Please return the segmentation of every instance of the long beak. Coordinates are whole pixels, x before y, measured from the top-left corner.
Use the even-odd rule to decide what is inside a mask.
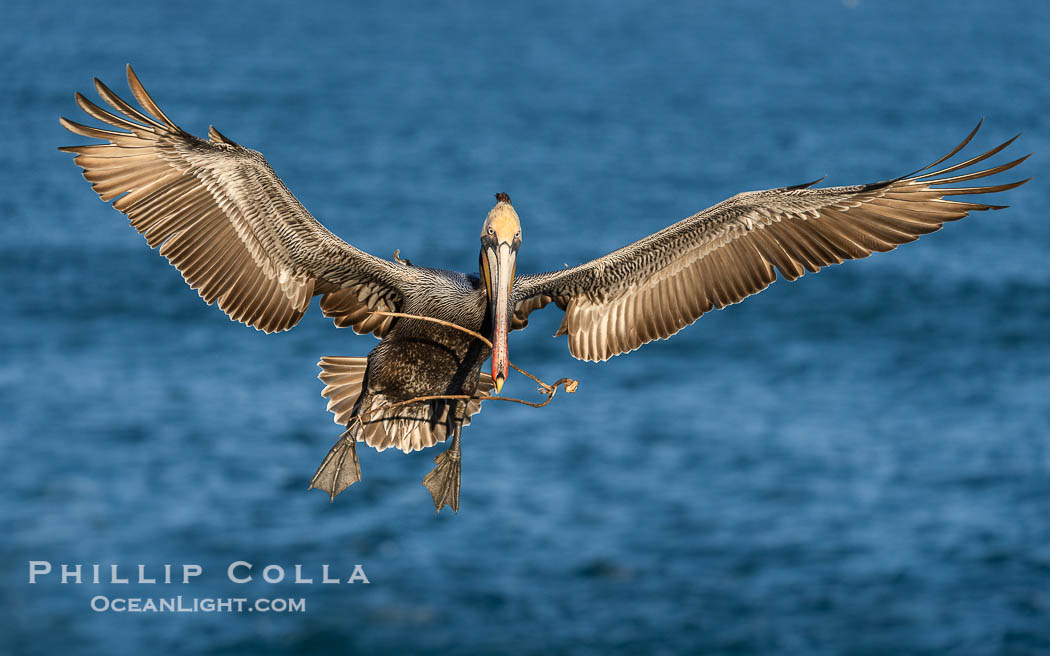
[[[486,274],[488,275],[487,286],[489,293],[489,309],[493,326],[492,375],[498,395],[509,372],[509,362],[507,340],[509,329],[509,315],[510,293],[513,284],[516,261],[516,254],[509,244],[504,242],[485,249]]]

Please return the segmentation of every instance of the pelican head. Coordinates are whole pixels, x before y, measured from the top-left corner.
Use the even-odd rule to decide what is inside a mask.
[[[489,310],[493,326],[492,377],[498,394],[508,375],[509,362],[507,344],[510,321],[510,294],[514,280],[517,253],[521,244],[521,231],[519,219],[507,193],[500,193],[496,195],[497,203],[488,214],[481,231],[480,269],[489,300]]]

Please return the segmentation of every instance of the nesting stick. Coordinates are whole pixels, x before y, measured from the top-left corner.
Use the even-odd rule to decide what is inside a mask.
[[[537,408],[544,407],[552,401],[559,387],[563,387],[567,393],[575,393],[578,387],[578,381],[570,378],[562,378],[552,384],[548,384],[511,362],[511,367],[534,381],[541,386],[539,391],[548,397],[542,402],[532,402],[511,397],[497,396],[447,395],[432,395],[416,397],[377,409],[384,412],[403,406],[415,403],[434,400],[460,400],[469,401],[473,400],[486,401],[492,400],[513,402]],[[372,311],[373,315],[406,318],[427,321],[455,329],[470,335],[481,341],[491,348],[491,341],[479,333],[475,331],[445,320],[424,316],[398,312]]]

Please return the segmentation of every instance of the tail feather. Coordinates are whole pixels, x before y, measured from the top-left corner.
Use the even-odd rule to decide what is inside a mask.
[[[449,413],[453,406],[453,402],[424,402],[387,408],[396,404],[398,400],[379,394],[372,395],[367,407],[361,406],[358,411],[363,427],[357,438],[380,451],[390,448],[398,448],[405,453],[424,449],[445,441],[450,435]],[[480,399],[467,402],[463,425],[469,425],[471,416],[480,412],[482,403]],[[476,395],[484,398],[490,394],[479,386]]]
[[[322,370],[318,377],[326,384],[321,394],[328,399],[328,410],[334,413],[335,422],[348,427],[322,462],[311,481],[310,488],[324,489],[333,498],[352,484],[361,480],[361,473],[355,442],[362,441],[380,451],[396,446],[406,453],[432,446],[447,439],[450,425],[448,414],[454,404],[438,401],[391,407],[399,401],[381,394],[372,393],[359,403],[366,386],[367,358],[326,356],[318,362]],[[494,387],[491,375],[482,373],[474,395],[483,398],[487,398]],[[468,426],[471,416],[481,411],[482,401],[478,399],[467,402],[463,423]]]
[[[327,409],[333,413],[336,424],[349,426],[355,417],[361,417],[361,426],[352,433],[357,441],[363,441],[380,451],[393,447],[398,448],[407,453],[429,447],[448,439],[448,413],[451,407],[449,403],[420,403],[384,410],[385,406],[394,405],[398,400],[378,394],[365,398],[366,407],[357,407],[364,389],[367,370],[367,357],[323,356],[320,361],[321,372],[318,377],[326,385],[321,394],[328,399]],[[481,373],[475,396],[487,397],[495,386],[489,373]],[[481,411],[481,400],[467,402],[464,425],[469,424],[471,416]]]
[[[318,364],[322,370],[318,377],[325,385],[321,395],[329,399],[327,409],[333,413],[335,423],[346,426],[350,423],[355,405],[363,390],[367,364],[367,357],[355,357],[323,356]]]

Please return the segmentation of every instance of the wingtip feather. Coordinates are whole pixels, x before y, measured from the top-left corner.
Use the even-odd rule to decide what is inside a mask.
[[[130,90],[142,107],[165,123],[168,128],[174,131],[181,131],[175,123],[168,118],[151,97],[145,89],[137,75],[134,71],[129,63],[127,66],[127,79]]]

